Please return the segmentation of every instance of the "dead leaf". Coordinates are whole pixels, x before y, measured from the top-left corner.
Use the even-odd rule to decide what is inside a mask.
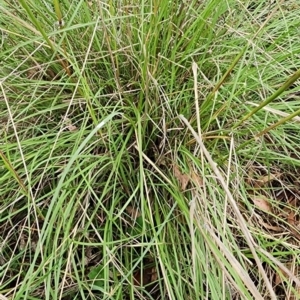
[[[295,212],[292,210],[291,210],[288,215],[287,220],[290,225],[295,226],[296,224],[296,217],[295,219],[296,215]]]
[[[258,182],[260,186],[264,186],[268,183],[276,179],[280,178],[281,174],[279,173],[277,174],[269,174],[264,176],[260,176],[257,181],[258,181]]]
[[[254,201],[255,206],[264,211],[270,212],[271,210],[271,206],[269,201],[268,198],[262,195],[258,196],[254,196],[252,199],[253,203]]]
[[[58,79],[58,77],[56,73],[52,70],[49,68],[44,68],[46,67],[35,62],[35,65],[27,70],[27,74],[26,75],[28,79],[33,80],[38,80],[43,79],[41,80],[51,81],[57,79]]]
[[[293,198],[288,201],[289,206],[288,208],[288,212],[287,221],[289,223],[291,232],[292,232],[295,237],[300,240],[300,236],[299,227],[300,224],[299,219],[299,214],[297,213],[296,212],[298,208],[297,206],[298,204],[297,198]]]
[[[199,187],[203,187],[204,183],[203,182],[203,178],[198,175],[197,173],[192,171],[191,174],[191,180]]]
[[[258,176],[256,175],[258,171],[252,168],[249,168],[247,171],[248,176],[246,180],[246,182],[256,188],[263,187],[275,180],[278,180],[282,175],[282,173],[278,173],[278,172],[274,174],[271,173],[266,175],[260,175]]]
[[[260,219],[259,218],[259,223],[264,227],[269,230],[271,230],[277,232],[281,232],[284,230],[280,227],[278,226],[273,226],[268,224],[264,222]]]
[[[127,212],[132,219],[135,219],[141,216],[141,214],[138,209],[133,207],[134,206],[127,206],[126,209]]]
[[[72,123],[71,119],[67,118],[65,118],[64,121],[65,125],[66,123],[66,128],[71,132],[78,130],[76,129],[78,128],[74,125]]]
[[[181,190],[185,190],[188,184],[190,179],[189,175],[181,173],[178,166],[177,165],[173,165],[173,169],[174,175],[178,181],[180,185]]]
[[[26,73],[27,78],[31,80],[34,79],[34,80],[39,79],[40,75],[41,71],[40,73],[41,68],[39,66],[35,66],[27,70],[27,75]]]

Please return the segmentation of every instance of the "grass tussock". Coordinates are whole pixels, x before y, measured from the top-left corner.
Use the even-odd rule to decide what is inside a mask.
[[[299,57],[300,53],[298,1],[171,1],[57,1],[0,1],[1,52],[0,58],[0,299],[299,299],[299,165]]]

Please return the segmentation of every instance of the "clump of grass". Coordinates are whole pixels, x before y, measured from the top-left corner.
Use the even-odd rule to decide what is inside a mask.
[[[1,82],[0,205],[0,295],[8,299],[209,299],[282,299],[299,296],[297,231],[298,171],[298,108],[299,42],[296,38],[298,17],[287,3],[265,7],[260,1],[180,1],[125,1],[119,2],[55,1],[53,7],[40,1],[1,2],[2,49],[0,55]]]

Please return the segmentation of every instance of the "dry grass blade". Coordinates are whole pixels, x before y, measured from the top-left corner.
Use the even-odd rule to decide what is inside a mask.
[[[287,117],[291,115],[287,113],[270,107],[269,106],[265,106],[263,109],[266,111],[270,112],[283,117]],[[300,118],[299,116],[295,116],[290,120],[300,122]],[[258,105],[259,107],[259,104],[248,101],[246,103],[257,107]]]
[[[260,248],[259,250],[275,264],[287,275],[288,275],[290,280],[294,281],[297,286],[299,287],[300,285],[300,281],[285,265],[276,259],[276,258],[266,251],[264,249]]]
[[[255,299],[259,299],[263,300],[264,299],[261,295],[251,279],[247,273],[233,255],[222,242],[215,234],[208,224],[207,225],[206,223],[205,228],[223,253],[230,263],[231,265],[239,275],[242,280],[253,295]],[[198,226],[201,227],[201,225]]]
[[[198,88],[197,83],[197,69],[198,67],[196,63],[194,62],[193,61],[192,68],[192,69],[194,77],[194,86],[195,100],[196,116],[197,120],[197,124],[198,134],[201,135],[201,129],[200,118],[200,114],[199,107],[200,109],[199,102]]]
[[[220,182],[236,215],[238,222],[252,253],[255,260],[258,268],[265,282],[270,294],[272,300],[277,298],[270,282],[262,266],[262,264],[257,254],[254,246],[254,242],[250,233],[246,225],[246,222],[243,217],[224,179],[216,164],[213,160],[202,141],[201,137],[197,135],[197,134],[191,126],[188,121],[184,116],[180,115],[179,117],[185,124],[191,132],[194,137],[202,150],[205,156],[216,176]]]
[[[235,129],[251,117],[260,110],[262,109],[278,97],[292,85],[295,81],[299,79],[300,75],[300,69],[299,69],[283,83],[281,87],[264,101],[259,105],[251,111],[233,126],[233,129]],[[292,114],[287,118],[292,118],[296,116],[298,113],[296,115]],[[275,123],[276,126],[272,126],[272,128],[273,128],[279,125],[279,124]],[[285,117],[284,120],[285,122]]]
[[[163,173],[156,165],[155,163],[151,161],[151,160],[146,154],[141,151],[141,154],[142,156],[147,162],[148,163],[159,173],[170,186],[173,186],[173,184]],[[137,145],[133,146],[139,151],[140,151],[139,147]]]

